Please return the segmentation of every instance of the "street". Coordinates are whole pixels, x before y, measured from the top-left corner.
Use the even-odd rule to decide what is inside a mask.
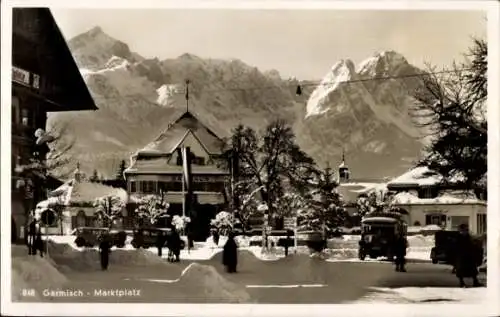
[[[407,273],[396,273],[391,263],[371,262],[329,262],[304,255],[293,255],[287,258],[275,261],[263,261],[258,259],[248,251],[239,251],[238,274],[229,274],[224,271],[220,253],[210,260],[195,262],[215,268],[217,274],[204,273],[191,265],[192,261],[183,261],[179,263],[156,263],[151,265],[135,264],[130,261],[117,263],[112,260],[108,271],[100,271],[98,263],[98,256],[94,255],[95,265],[85,270],[81,270],[81,265],[76,265],[77,261],[67,261],[63,258],[55,256],[53,260],[67,278],[64,289],[82,290],[85,295],[80,297],[41,297],[40,301],[67,302],[136,302],[159,303],[221,303],[242,302],[276,304],[289,304],[293,303],[310,304],[335,304],[352,302],[366,295],[372,287],[394,288],[399,287],[457,287],[457,281],[449,266],[426,263],[408,263]],[[96,291],[109,289],[128,290],[140,290],[140,295],[118,297],[114,295],[104,296]],[[249,298],[236,298],[236,292],[246,293]],[[485,276],[481,275],[481,281],[485,284]],[[89,256],[81,254],[82,259]],[[133,254],[134,251],[124,251]],[[27,298],[22,301],[31,300]]]

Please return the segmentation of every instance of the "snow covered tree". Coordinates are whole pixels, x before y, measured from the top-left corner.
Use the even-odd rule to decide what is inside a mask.
[[[115,179],[124,181],[124,172],[126,168],[126,164],[125,160],[121,160],[120,163],[120,164],[116,173]]]
[[[135,211],[138,218],[152,225],[156,225],[160,219],[167,217],[167,213],[170,206],[166,200],[165,195],[148,195],[141,198]]]
[[[486,192],[487,152],[487,128],[486,107],[487,85],[487,43],[479,39],[475,39],[468,55],[468,60],[461,64],[454,64],[452,70],[443,74],[436,71],[435,67],[429,66],[429,71],[423,78],[423,88],[416,91],[414,96],[417,102],[414,111],[414,116],[419,126],[429,129],[430,145],[426,148],[424,157],[420,160],[419,165],[426,166],[442,175],[445,183],[452,181],[466,189]]]
[[[369,194],[363,193],[359,195],[357,200],[356,203],[358,212],[357,212],[360,217],[364,217],[368,213],[376,211],[380,203],[377,199],[376,193],[374,192],[370,192]]]
[[[125,204],[120,197],[112,195],[101,197],[95,200],[94,204],[95,208],[95,216],[102,226],[111,228],[116,220],[119,219],[123,216],[123,209],[125,208]]]
[[[217,214],[215,218],[211,220],[211,225],[212,225],[218,229],[223,234],[225,234],[232,229],[234,225],[236,220],[232,212],[222,211]]]
[[[190,217],[184,216],[174,215],[172,219],[172,224],[178,232],[184,232],[187,226],[191,221]]]
[[[308,201],[301,218],[300,223],[314,230],[319,230],[323,232],[323,237],[326,238],[326,231],[337,228],[345,223],[347,215],[345,208],[343,207],[340,195],[336,189],[338,184],[334,178],[334,174],[328,166],[325,170],[317,170],[315,180],[313,180],[310,192],[307,196]]]

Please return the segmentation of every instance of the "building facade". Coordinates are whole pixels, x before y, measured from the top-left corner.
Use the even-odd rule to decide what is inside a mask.
[[[35,132],[39,129],[45,130],[48,112],[91,110],[97,109],[92,98],[64,39],[49,9],[45,8],[15,8],[13,12],[12,51],[12,142],[11,147],[12,169],[12,209],[11,240],[16,241],[23,238],[28,212],[33,210],[37,202],[43,200],[46,196],[47,189],[57,186],[57,181],[53,185],[42,175],[38,175],[36,171],[20,171],[19,166],[29,165],[36,152],[42,161],[49,150],[47,146],[37,146]]]
[[[407,211],[409,215],[409,225],[417,226],[436,225],[447,230],[457,230],[460,225],[464,224],[468,225],[470,232],[476,234],[481,234],[486,233],[487,227],[487,202],[475,193],[458,188],[451,184],[443,186],[439,175],[425,167],[417,167],[387,183],[387,189],[395,195],[392,200],[394,206],[399,207]]]
[[[189,215],[193,224],[199,229],[196,238],[203,240],[208,236],[210,220],[214,218],[217,212],[224,210],[228,203],[228,187],[230,180],[230,175],[226,168],[222,157],[224,144],[223,137],[216,134],[215,130],[204,123],[192,112],[186,111],[177,117],[156,140],[134,154],[131,158],[131,164],[125,171],[125,175],[129,197],[129,210],[135,209],[137,201],[146,195],[161,194],[165,196],[170,205],[169,213],[173,215],[181,215],[183,211],[183,164],[180,149],[187,146],[191,153],[191,165],[192,181],[191,188],[194,196],[195,203],[193,207],[197,216]]]

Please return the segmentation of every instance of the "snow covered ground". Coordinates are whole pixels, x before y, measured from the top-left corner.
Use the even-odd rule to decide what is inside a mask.
[[[472,288],[459,288],[429,287],[415,287],[393,288],[379,288],[373,287],[370,293],[362,298],[353,303],[373,303],[382,304],[387,303],[410,304],[430,304],[451,304],[455,303],[466,304],[476,304],[485,303],[488,298],[486,287]]]
[[[346,235],[342,237],[328,240],[328,249],[325,253],[324,256],[327,261],[361,261],[357,258],[359,235]],[[194,248],[188,251],[187,249],[181,250],[181,260],[206,260],[210,259],[216,254],[222,251],[222,247],[228,239],[223,235],[221,236],[217,247],[210,236],[206,242],[195,242]],[[409,247],[407,255],[407,259],[411,259],[423,261],[430,261],[430,251],[434,244],[434,236],[415,235],[408,237],[409,243]],[[284,247],[272,247],[269,251],[263,252],[261,246],[250,246],[250,241],[261,242],[261,236],[255,237],[237,237],[236,240],[241,250],[247,250],[255,255],[259,259],[267,261],[277,260],[284,257]],[[75,236],[49,236],[48,238],[56,243],[67,244],[76,250],[81,251],[86,249],[78,247],[74,244]],[[293,247],[289,249],[289,254],[299,253],[300,254],[308,254],[310,253],[307,247],[299,246],[296,251]],[[136,250],[130,245],[131,237],[127,237],[126,246],[121,250]],[[164,248],[162,256],[165,259],[168,255],[168,249]],[[157,253],[157,248],[149,248],[148,251]],[[271,237],[271,240],[277,242],[277,237]],[[380,261],[380,259],[374,260],[368,259],[368,261]],[[187,237],[182,237],[185,241]]]

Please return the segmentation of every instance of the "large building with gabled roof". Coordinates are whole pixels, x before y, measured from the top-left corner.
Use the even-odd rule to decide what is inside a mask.
[[[145,195],[164,193],[170,205],[169,214],[182,214],[182,177],[183,173],[182,160],[180,153],[181,147],[189,147],[192,155],[191,165],[192,179],[192,189],[195,197],[198,220],[206,224],[208,234],[208,224],[218,211],[223,210],[227,204],[227,194],[226,190],[230,180],[229,172],[224,168],[222,157],[225,135],[221,135],[220,129],[212,127],[192,111],[187,110],[174,119],[156,139],[132,155],[130,165],[125,171],[125,177],[127,181],[127,189],[129,193],[129,203],[132,205]]]

